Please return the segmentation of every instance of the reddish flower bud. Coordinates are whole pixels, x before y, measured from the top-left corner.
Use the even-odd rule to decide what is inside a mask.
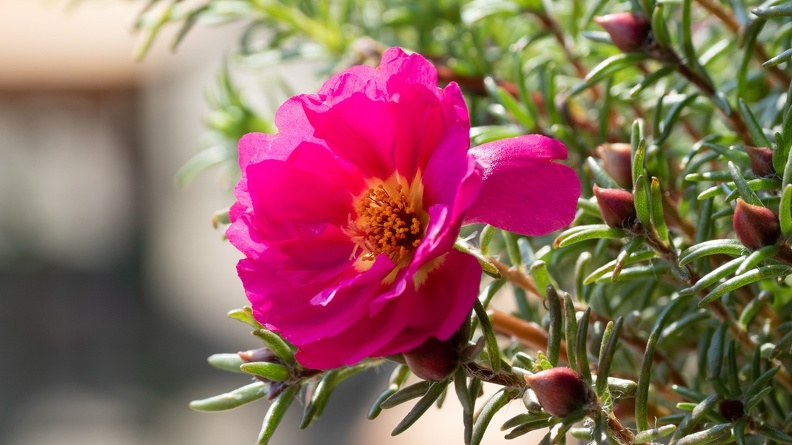
[[[776,244],[781,236],[780,230],[780,226],[778,218],[770,209],[760,206],[749,204],[738,197],[733,219],[733,227],[737,238],[744,246],[751,250],[755,250],[767,246]]]
[[[603,219],[609,227],[620,228],[631,228],[637,221],[637,213],[635,208],[633,195],[629,191],[618,189],[603,189],[594,184],[593,191],[595,196]]]
[[[417,376],[425,380],[432,381],[440,381],[445,379],[453,373],[459,364],[459,356],[457,344],[457,337],[453,336],[451,339],[444,341],[431,337],[421,345],[414,349],[403,354],[407,364],[412,372]]]
[[[632,172],[631,145],[624,143],[606,143],[597,147],[597,152],[603,164],[603,168],[609,176],[615,180],[618,185],[626,189],[632,188]]]
[[[594,394],[582,378],[573,369],[562,367],[557,367],[534,374],[523,376],[535,394],[537,399],[544,410],[555,417],[564,417],[575,411],[583,408],[595,400]]]
[[[750,159],[750,164],[752,172],[758,177],[766,177],[775,176],[776,174],[772,161],[773,153],[771,149],[764,147],[759,147],[745,146],[745,149]]]
[[[651,26],[649,22],[643,15],[626,12],[622,12],[594,18],[594,21],[605,29],[610,36],[612,41],[617,48],[626,53],[641,51],[648,46],[651,38]]]
[[[743,417],[745,413],[744,405],[742,401],[738,399],[725,399],[720,402],[718,406],[718,410],[721,415],[729,421],[733,422]]]
[[[246,363],[255,362],[275,362],[276,358],[275,354],[268,348],[260,348],[246,351],[238,352],[239,357]]]

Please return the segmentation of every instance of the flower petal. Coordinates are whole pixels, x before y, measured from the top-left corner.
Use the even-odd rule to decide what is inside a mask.
[[[487,223],[512,232],[533,236],[544,235],[568,225],[573,220],[580,191],[580,183],[574,171],[568,167],[551,161],[555,159],[565,159],[567,155],[566,149],[561,142],[541,135],[529,135],[492,142],[473,148],[470,152],[484,168],[482,188],[477,200],[465,213],[465,223]]]

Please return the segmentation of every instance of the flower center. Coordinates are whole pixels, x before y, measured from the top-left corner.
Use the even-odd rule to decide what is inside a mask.
[[[373,260],[380,254],[385,254],[393,261],[398,263],[409,255],[420,243],[422,238],[423,226],[421,219],[420,203],[416,203],[401,184],[390,185],[386,183],[370,188],[360,196],[356,208],[358,219],[350,224],[351,235],[357,246],[353,255],[357,252],[358,248],[362,248],[364,252],[360,259]]]

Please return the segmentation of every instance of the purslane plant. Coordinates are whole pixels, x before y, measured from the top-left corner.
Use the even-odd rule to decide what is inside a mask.
[[[786,64],[792,57],[792,8],[787,3],[702,0],[660,1],[445,0],[440,2],[372,0],[210,0],[199,8],[181,1],[153,0],[137,22],[146,48],[166,23],[181,23],[177,40],[200,21],[248,20],[237,61],[242,67],[309,56],[327,62],[331,89],[352,65],[386,66],[404,56],[429,60],[441,86],[417,105],[406,105],[422,95],[397,95],[380,81],[351,82],[339,105],[354,95],[361,102],[326,122],[322,114],[337,104],[326,89],[317,96],[299,96],[303,114],[283,116],[296,99],[276,113],[277,135],[245,136],[240,144],[243,181],[230,214],[219,213],[217,223],[233,221],[228,238],[247,255],[240,268],[252,306],[229,314],[253,327],[264,349],[212,356],[210,364],[253,374],[255,382],[224,395],[192,403],[197,410],[228,409],[266,396],[272,400],[258,443],[267,443],[296,394],[305,391],[304,427],[320,415],[338,382],[384,362],[396,362],[389,386],[373,400],[369,417],[404,402],[414,407],[392,433],[406,430],[448,391],[454,391],[464,411],[459,442],[478,445],[496,412],[520,397],[526,409],[501,426],[512,439],[536,429],[547,430],[544,443],[563,443],[569,435],[592,443],[792,443],[792,306],[790,237],[792,233],[792,76]],[[389,148],[373,144],[365,161],[350,156],[386,117],[400,116],[400,136],[416,131],[416,114],[368,109],[367,100],[395,101],[411,110],[429,110],[457,85],[466,99],[454,99],[471,126],[454,161],[493,173],[505,162],[521,166],[520,150],[507,139],[536,133],[565,145],[583,186],[571,226],[551,238],[517,228],[492,214],[523,221],[530,206],[516,201],[559,190],[549,177],[525,189],[519,172],[508,176],[492,195],[459,193],[468,176],[460,174],[436,191],[450,191],[448,200],[427,196],[432,187],[413,190],[416,176],[425,184],[438,143],[425,160],[400,171],[399,154],[421,149],[399,136]],[[422,327],[404,338],[392,333],[401,316],[390,316],[373,338],[353,339],[338,334],[378,311],[370,304],[380,298],[420,313],[421,301],[402,306],[400,283],[431,284],[432,274],[456,295],[465,286],[464,305],[416,320]],[[399,201],[401,183],[407,208],[398,218],[407,222],[424,210],[430,217],[416,216],[416,232],[384,250],[370,246],[366,204]],[[226,77],[215,108],[229,118],[214,127],[232,148],[247,132],[276,130],[248,106]],[[363,283],[381,264],[393,287],[354,293],[354,311],[326,319],[311,312],[312,304],[330,307],[348,295],[345,286]],[[331,220],[342,250],[304,249]],[[426,257],[459,258],[453,279],[439,265],[415,282]],[[346,190],[339,216],[308,212],[332,202],[329,190]],[[318,145],[310,161],[287,163],[299,154],[295,140]],[[434,233],[430,203],[446,208],[450,219]],[[314,346],[330,340],[339,354],[310,361]],[[513,314],[495,309],[507,286],[516,300]],[[382,259],[346,275],[348,264],[376,256]],[[483,383],[502,386],[488,401],[478,397]],[[474,201],[483,197],[491,216],[476,218]],[[291,241],[290,250],[269,251],[262,246]],[[419,254],[423,242],[443,239],[439,246]],[[426,129],[443,131],[451,121],[440,119]],[[374,68],[352,68],[379,80]],[[252,171],[266,179],[251,189]],[[482,270],[491,277],[477,294]],[[388,47],[402,47],[418,54],[405,56]],[[463,221],[485,223],[460,232]],[[302,295],[294,285],[316,285]],[[291,174],[271,167],[279,161]],[[322,187],[307,176],[324,178]],[[495,147],[491,160],[482,154]],[[291,299],[300,305],[278,306]]]

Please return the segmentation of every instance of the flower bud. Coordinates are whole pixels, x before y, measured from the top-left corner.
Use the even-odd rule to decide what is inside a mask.
[[[418,347],[403,354],[407,364],[412,372],[417,376],[428,381],[440,381],[445,379],[453,373],[459,364],[459,356],[457,344],[457,337],[453,336],[451,339],[444,341],[431,337]]]
[[[768,177],[777,175],[772,161],[773,153],[771,149],[764,147],[759,147],[745,146],[745,150],[749,156],[751,171],[758,177]]]
[[[573,369],[562,367],[557,367],[534,374],[524,375],[525,379],[535,394],[537,399],[544,410],[555,417],[564,417],[583,408],[595,400],[594,394],[582,378]]]
[[[596,150],[603,164],[603,168],[609,176],[615,180],[618,185],[626,189],[632,188],[632,172],[631,145],[623,143],[607,143],[599,145]]]
[[[594,18],[594,21],[605,29],[610,36],[613,43],[617,48],[626,53],[642,51],[648,44],[651,38],[651,26],[648,20],[643,15],[627,12],[622,12]]]
[[[751,250],[755,250],[767,246],[776,244],[781,236],[780,227],[778,218],[770,209],[760,206],[749,204],[738,197],[733,219],[733,227],[737,238],[744,246]]]
[[[275,354],[268,348],[260,348],[246,351],[238,352],[239,357],[246,363],[255,362],[275,362],[276,358]]]
[[[637,213],[635,208],[633,195],[629,191],[618,189],[603,189],[594,184],[593,191],[595,196],[602,216],[607,225],[614,228],[631,228],[637,221]]]
[[[738,399],[725,399],[720,402],[718,406],[718,410],[721,415],[729,421],[733,422],[743,417],[745,413],[744,405],[742,401]]]

